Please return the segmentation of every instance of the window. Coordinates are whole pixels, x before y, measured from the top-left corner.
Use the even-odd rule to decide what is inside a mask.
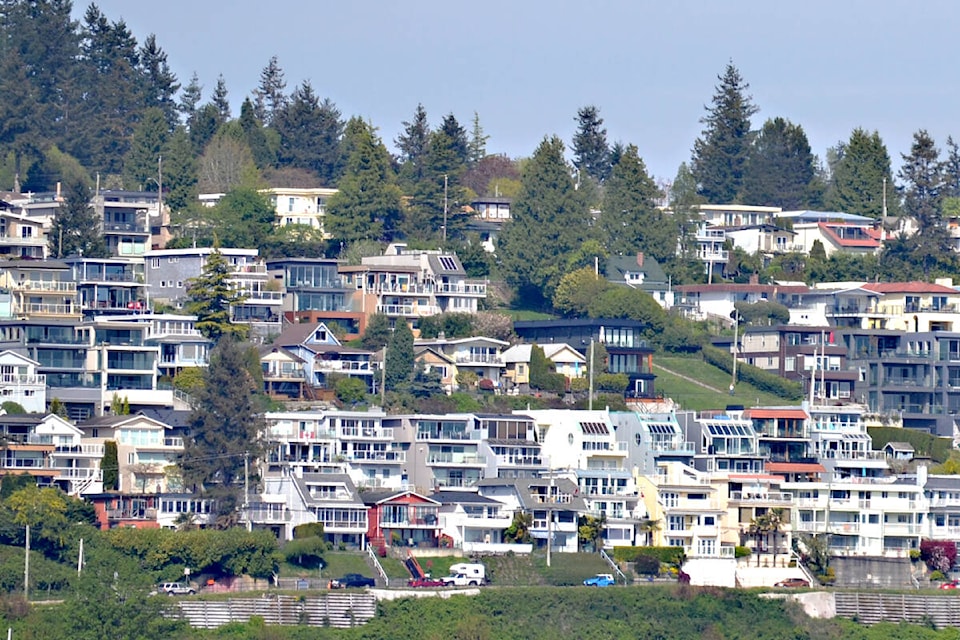
[[[179,259],[179,258],[175,256],[172,256],[167,258],[168,265],[169,264],[174,264],[178,263]]]
[[[152,258],[151,261],[151,268],[154,269],[158,269],[160,266],[160,259],[158,258]]]
[[[21,228],[21,238],[31,238],[33,235],[33,227],[23,226]]]
[[[292,212],[294,211],[295,199],[294,197],[289,197],[288,200],[288,212]]]

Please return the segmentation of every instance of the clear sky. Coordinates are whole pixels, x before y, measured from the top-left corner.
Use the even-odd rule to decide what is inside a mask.
[[[896,168],[917,129],[927,129],[942,149],[948,134],[960,140],[960,68],[956,53],[960,35],[960,2],[949,0],[805,0],[800,2],[696,0],[489,0],[478,2],[426,0],[97,0],[97,5],[112,22],[123,18],[140,43],[153,32],[183,85],[197,71],[207,100],[219,74],[224,75],[237,116],[242,99],[253,91],[270,56],[277,55],[290,89],[307,78],[319,96],[331,98],[346,116],[359,115],[376,124],[390,151],[403,121],[410,119],[418,102],[423,102],[433,126],[451,111],[468,131],[475,111],[490,138],[487,150],[516,157],[530,155],[545,135],[557,134],[569,144],[577,108],[594,103],[600,108],[610,140],[636,144],[654,176],[671,179],[680,163],[687,160],[718,77],[730,59],[739,68],[760,111],[753,119],[756,128],[767,118],[781,116],[803,126],[818,156],[859,126],[880,132]],[[88,3],[75,1],[75,14],[80,18]]]

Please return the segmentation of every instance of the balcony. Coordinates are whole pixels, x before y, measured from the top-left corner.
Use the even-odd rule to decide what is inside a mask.
[[[32,316],[80,316],[79,307],[72,304],[33,303],[32,303],[27,303],[22,306],[22,313]]]
[[[95,468],[82,468],[72,467],[68,468],[52,467],[56,472],[56,478],[70,480],[84,480],[91,478],[98,480],[102,479],[102,473],[101,469]]]
[[[340,438],[360,439],[383,440],[392,441],[394,438],[394,428],[380,428],[362,427],[342,426],[338,429]]]
[[[109,520],[156,520],[157,516],[157,510],[153,508],[138,509],[134,508],[131,509],[125,508],[123,509],[108,509],[106,512]]]
[[[543,461],[541,457],[537,456],[510,456],[503,455],[499,456],[496,456],[497,465],[501,467],[513,466],[528,467],[539,467],[543,466]]]
[[[75,293],[77,289],[75,282],[67,281],[56,281],[52,280],[48,281],[38,280],[22,280],[13,284],[12,289],[15,291],[27,291],[43,293]]]
[[[668,442],[651,442],[649,446],[651,451],[662,454],[687,455],[693,455],[696,451],[693,443],[688,441],[678,442]]]
[[[468,295],[485,296],[487,284],[483,283],[439,283],[436,288],[438,294],[449,295]]]
[[[426,317],[441,314],[440,306],[434,305],[391,304],[383,304],[377,305],[376,312],[389,316],[396,317]]]
[[[477,364],[501,366],[503,365],[501,357],[499,354],[476,354],[467,353],[463,354],[456,354],[455,359],[455,363],[460,364],[477,365]]]
[[[397,284],[399,283],[378,283],[372,287],[372,292],[384,294],[405,295],[433,295],[435,292],[435,287],[431,284],[407,283]]]
[[[134,233],[148,235],[149,231],[144,223],[140,222],[104,222],[103,227],[104,233]]]
[[[304,381],[304,373],[302,369],[296,370],[283,370],[279,371],[273,370],[264,370],[262,374],[265,380],[291,380]]]
[[[232,276],[240,276],[250,274],[267,274],[267,269],[265,264],[246,264],[244,265],[235,265],[232,271]]]
[[[318,360],[314,362],[314,371],[329,372],[341,372],[339,371],[362,373],[371,373],[371,363],[367,361],[326,360]]]
[[[172,327],[160,326],[162,327],[148,327],[146,334],[145,339],[152,339],[157,340],[165,338],[194,338],[198,339],[203,337],[202,333],[196,329],[191,329]]]
[[[428,454],[427,461],[427,465],[486,465],[486,460],[485,456],[473,454],[446,452],[432,452]]]
[[[883,528],[883,533],[885,536],[908,535],[920,535],[922,532],[922,526],[914,523],[884,523]]]
[[[755,504],[778,504],[788,506],[793,503],[793,497],[791,493],[771,492],[744,492],[736,491],[730,493],[730,501]]]
[[[272,291],[256,290],[240,288],[237,292],[245,297],[242,304],[271,303],[282,303],[284,293],[277,291]]]
[[[46,243],[44,239],[38,235],[25,237],[9,234],[0,234],[0,245],[11,246],[44,246]]]
[[[80,457],[78,456],[97,458],[102,458],[104,454],[104,444],[92,444],[62,445],[62,444],[55,447],[53,454],[58,457]]]
[[[0,385],[13,385],[18,386],[22,385],[26,386],[31,385],[46,385],[46,374],[27,375],[4,374],[0,376]]]
[[[340,455],[347,461],[352,462],[395,463],[402,463],[406,461],[405,452],[399,451],[370,451],[362,450]]]

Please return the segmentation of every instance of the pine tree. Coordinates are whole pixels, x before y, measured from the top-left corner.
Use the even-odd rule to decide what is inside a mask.
[[[601,184],[609,177],[611,169],[610,153],[603,121],[599,114],[599,108],[591,105],[579,109],[575,119],[578,124],[577,131],[573,138],[573,147],[574,165],[581,173],[591,177]]]
[[[601,237],[609,254],[630,255],[640,251],[659,260],[668,259],[674,254],[679,231],[673,224],[673,217],[666,215],[657,208],[657,201],[660,196],[659,190],[648,173],[635,145],[628,145],[607,181],[604,196],[602,213],[599,220]]]
[[[750,86],[742,79],[739,70],[730,62],[723,75],[718,77],[719,81],[711,106],[707,108],[707,114],[701,121],[705,126],[700,138],[695,141],[691,169],[698,185],[698,193],[709,202],[721,204],[737,202],[742,190],[744,173],[753,139],[750,119],[758,111],[747,92]]]
[[[960,197],[960,147],[954,140],[952,136],[948,136],[946,144],[947,150],[947,156],[943,165],[944,182],[943,197],[956,198]]]
[[[340,147],[344,126],[340,112],[328,98],[321,102],[308,81],[304,81],[294,92],[288,104],[274,115],[273,127],[279,135],[280,143],[278,158],[279,164],[311,171],[317,175],[323,185],[334,186],[341,173],[342,161]]]
[[[172,130],[179,120],[177,114],[178,108],[175,97],[180,87],[175,74],[171,71],[167,59],[167,54],[157,45],[155,34],[150,34],[147,38],[139,51],[140,71],[144,81],[144,87],[145,107],[150,108],[155,107],[161,109],[167,122],[168,129]]]
[[[402,217],[402,193],[394,183],[388,152],[371,127],[358,118],[353,118],[347,125],[345,137],[352,149],[346,163],[345,173],[339,184],[339,191],[329,200],[326,214],[325,231],[337,239],[349,244],[361,240],[379,240],[392,238]]]
[[[206,337],[215,341],[219,341],[226,336],[244,338],[248,329],[247,325],[233,324],[232,319],[232,306],[242,303],[244,297],[237,289],[231,280],[232,268],[217,247],[209,254],[200,275],[190,280],[187,287],[188,301],[186,307],[189,314],[197,316],[196,328]]]
[[[412,121],[402,123],[403,131],[395,141],[395,145],[400,153],[400,179],[406,184],[415,184],[423,178],[423,164],[431,131],[426,112],[422,104],[418,104]]]
[[[209,366],[204,370],[204,384],[196,394],[194,411],[191,416],[192,437],[186,440],[180,462],[185,484],[216,500],[218,515],[229,516],[241,505],[245,462],[256,460],[262,451],[263,418],[258,405],[258,397],[262,395],[262,387],[250,370],[249,361],[257,355],[250,353],[252,347],[233,339],[223,339],[211,353]]]
[[[264,127],[255,115],[255,108],[250,99],[246,98],[241,106],[239,125],[243,132],[246,142],[250,149],[257,167],[263,169],[274,166],[276,162],[276,152],[270,145]]]
[[[219,118],[218,124],[222,124],[230,120],[231,116],[231,111],[226,83],[222,73],[218,77],[211,101],[211,104],[216,107]]]
[[[465,129],[459,123],[452,113],[444,117],[439,130],[445,134],[450,141],[450,147],[455,155],[458,163],[465,168],[469,161],[469,143]]]
[[[386,315],[379,313],[373,313],[369,318],[365,330],[361,339],[361,345],[363,349],[370,351],[379,351],[389,343],[391,335],[391,331],[389,320]]]
[[[567,255],[578,247],[591,233],[587,207],[576,190],[571,175],[571,169],[564,159],[564,144],[558,137],[544,138],[523,171],[520,191],[511,206],[512,222],[503,229],[498,249],[498,256],[501,260],[501,271],[508,282],[518,288],[518,294],[525,303],[536,306],[543,306],[552,298],[553,292],[565,271]]]
[[[912,262],[921,264],[925,278],[941,261],[948,271],[952,271],[956,263],[949,234],[943,223],[944,164],[940,161],[940,152],[932,138],[926,130],[919,130],[914,136],[910,154],[902,154],[903,162],[899,174],[903,185],[897,189],[903,196],[903,212],[917,221],[918,233],[909,239],[913,250]]]
[[[484,134],[484,130],[481,126],[478,113],[474,112],[473,124],[470,137],[468,144],[468,166],[472,168],[476,166],[486,155],[486,144],[490,137]]]
[[[159,159],[166,144],[168,136],[168,125],[163,111],[157,106],[146,110],[134,131],[130,147],[124,159],[124,177],[127,188],[131,190],[156,191],[158,187],[158,181]]]
[[[886,147],[877,132],[869,133],[858,127],[852,133],[848,142],[839,144],[834,152],[836,159],[832,168],[831,182],[825,197],[825,205],[832,210],[878,218],[882,217],[885,205],[888,215],[899,215],[899,202],[895,195],[890,160]],[[886,202],[884,202],[884,191],[886,191]]]
[[[172,135],[168,137],[162,152],[163,164],[163,175],[164,203],[172,212],[177,212],[194,205],[196,200],[197,170],[197,161],[188,135],[184,126],[179,126]]]
[[[191,129],[202,99],[202,87],[199,82],[199,78],[196,72],[194,72],[188,84],[181,93],[179,102],[177,107],[183,118],[183,121],[188,130]]]
[[[423,161],[422,179],[413,187],[410,210],[405,225],[405,231],[408,236],[426,241],[444,237],[451,239],[457,237],[462,231],[470,217],[463,209],[467,194],[459,182],[466,168],[460,153],[460,144],[441,129],[430,134],[427,151]]]
[[[384,379],[387,391],[395,391],[404,390],[411,380],[415,365],[414,338],[407,321],[400,317],[397,321],[387,349]]]
[[[51,257],[60,258],[80,255],[93,258],[107,257],[109,253],[101,233],[101,222],[91,205],[91,192],[88,185],[79,181],[67,187],[65,195],[65,199],[55,217],[49,235],[49,250]]]
[[[283,71],[279,65],[277,56],[273,55],[270,59],[267,66],[261,71],[259,87],[254,91],[254,116],[265,126],[270,126],[276,113],[284,108],[287,102],[287,97],[284,92],[286,88],[286,83]]]
[[[801,127],[779,117],[767,121],[755,139],[744,172],[741,201],[750,205],[777,206],[787,210],[801,209],[810,205],[811,196],[814,195],[815,163],[806,134]]]

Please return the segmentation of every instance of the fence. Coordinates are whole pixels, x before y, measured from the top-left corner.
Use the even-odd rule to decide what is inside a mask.
[[[259,598],[235,598],[215,601],[211,600],[183,599],[177,603],[179,611],[174,610],[174,614],[186,620],[192,627],[211,629],[233,622],[247,622],[253,617],[262,618],[267,625],[298,625],[345,628],[363,625],[375,616],[376,610],[376,600],[371,593],[332,593],[322,596],[305,598],[283,595],[265,595]]]

